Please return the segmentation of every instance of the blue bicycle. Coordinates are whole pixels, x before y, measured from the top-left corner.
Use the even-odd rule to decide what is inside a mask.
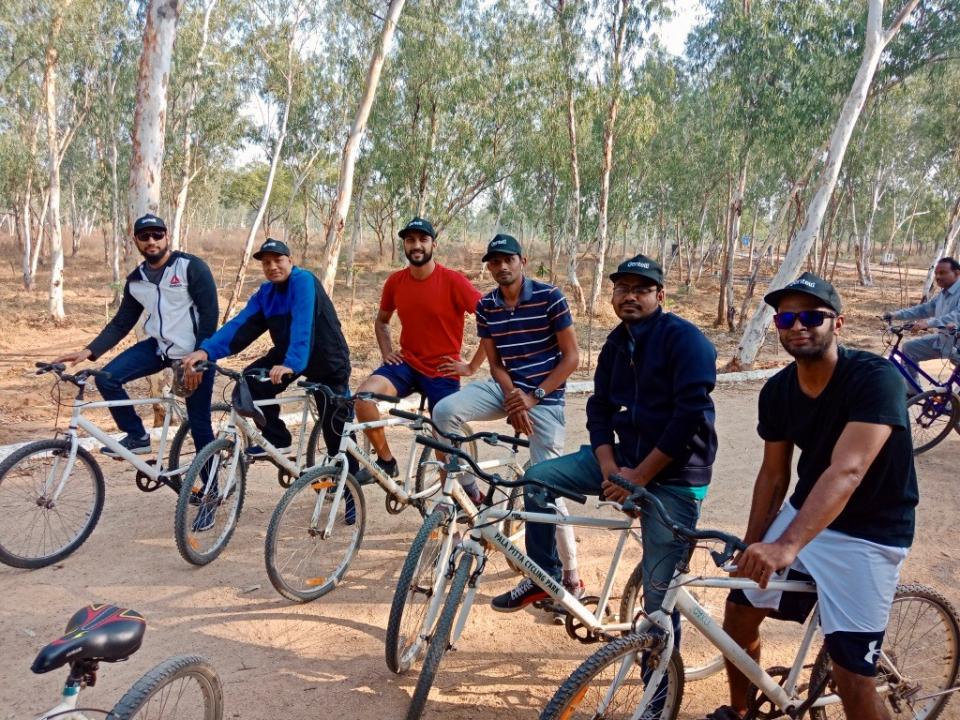
[[[933,377],[899,349],[903,335],[914,327],[914,323],[907,323],[898,326],[888,325],[884,333],[884,341],[888,347],[887,357],[903,376],[910,395],[907,403],[913,441],[914,455],[920,454],[939,444],[953,429],[960,433],[960,366],[955,364],[952,372],[945,382]],[[950,335],[956,344],[957,329],[943,329],[939,331]],[[922,381],[916,380],[910,370],[914,371]]]

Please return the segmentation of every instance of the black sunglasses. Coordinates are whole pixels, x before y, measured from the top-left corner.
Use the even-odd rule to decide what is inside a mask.
[[[822,325],[827,318],[837,318],[836,314],[821,310],[805,310],[797,312],[782,312],[774,315],[774,322],[777,329],[782,330],[791,329],[798,318],[801,325],[807,328],[818,327]]]
[[[135,236],[138,241],[144,242],[150,239],[156,240],[160,240],[166,237],[166,232],[161,230],[151,231],[143,232]]]

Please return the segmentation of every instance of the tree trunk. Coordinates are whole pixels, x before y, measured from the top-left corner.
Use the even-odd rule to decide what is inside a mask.
[[[882,157],[871,193],[871,199],[870,212],[861,237],[861,244],[858,267],[858,278],[862,286],[871,286],[873,281],[870,263],[872,249],[873,229],[880,202],[885,192],[887,169],[883,166]]]
[[[246,239],[231,294],[223,316],[223,322],[229,321],[242,295],[246,269],[252,255],[255,241],[269,204],[277,169],[285,142],[290,111],[293,99],[293,66],[295,27],[288,28],[286,79],[286,95],[277,138],[274,145],[266,183],[259,207]]]
[[[720,327],[725,321],[731,333],[735,328],[734,322],[735,316],[734,271],[736,253],[740,231],[749,155],[747,148],[741,156],[737,185],[730,202],[728,213],[727,236],[725,260],[721,278],[720,297],[715,325]]]
[[[883,0],[869,0],[869,5],[863,58],[850,92],[846,98],[837,123],[831,136],[827,158],[818,180],[818,186],[809,206],[803,226],[787,252],[783,262],[770,284],[769,290],[782,288],[795,279],[819,230],[826,210],[826,206],[835,186],[851,135],[861,112],[883,51],[920,0],[909,0],[894,19],[889,30],[883,30]],[[756,308],[743,334],[736,355],[729,365],[735,368],[750,366],[754,361],[766,334],[766,330],[775,311],[761,301]]]
[[[32,290],[35,282],[34,267],[32,260],[32,244],[33,240],[32,229],[32,209],[31,205],[33,184],[33,162],[30,162],[27,172],[23,202],[22,218],[23,236],[23,249],[22,266],[23,282],[25,290]],[[39,118],[35,118],[31,134],[29,157],[31,160],[36,157],[40,124]]]
[[[353,190],[353,174],[361,140],[364,134],[389,46],[404,5],[405,0],[391,0],[377,46],[371,59],[359,105],[342,154],[337,193],[326,229],[326,237],[322,269],[322,281],[324,289],[332,296],[337,273],[340,248],[342,243],[344,228]]]
[[[183,137],[182,144],[183,162],[180,175],[179,189],[176,197],[173,221],[171,227],[170,242],[173,250],[180,249],[183,239],[183,221],[188,198],[190,184],[195,176],[192,166],[193,158],[192,114],[197,102],[203,59],[208,42],[210,18],[217,0],[205,0],[202,26],[201,43],[196,58],[184,111]]]
[[[354,223],[348,248],[347,261],[347,274],[346,283],[347,287],[353,288],[355,284],[355,261],[356,251],[362,240],[362,216],[363,196],[366,182],[362,182],[359,189],[354,209]]]
[[[586,303],[583,290],[578,277],[578,257],[581,209],[581,181],[579,164],[573,70],[576,63],[572,56],[565,0],[559,0],[556,7],[561,41],[561,48],[565,65],[565,82],[567,113],[567,125],[573,190],[572,207],[572,230],[567,239],[566,247],[567,257],[567,280],[573,293],[575,302],[581,311],[585,309]]]
[[[953,256],[957,239],[960,234],[960,196],[958,196],[951,212],[943,242],[938,246],[930,264],[923,286],[922,301],[925,302],[929,300],[933,288],[935,267],[941,258]]]

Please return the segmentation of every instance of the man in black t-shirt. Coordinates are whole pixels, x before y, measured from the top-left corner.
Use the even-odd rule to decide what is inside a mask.
[[[764,455],[754,489],[745,541],[749,546],[736,560],[738,576],[754,579],[762,589],[731,592],[723,627],[756,660],[760,655],[759,625],[766,616],[803,622],[815,602],[819,602],[820,623],[833,664],[833,676],[847,716],[865,720],[890,719],[873,678],[901,566],[914,537],[914,509],[919,499],[901,377],[889,361],[870,353],[838,346],[843,321],[840,298],[828,281],[806,272],[797,281],[764,297],[777,311],[775,322],[781,344],[796,360],[769,380],[760,393],[758,432],[764,441]],[[749,680],[728,662],[731,703],[708,715],[708,720],[740,720],[747,708]],[[786,578],[807,577],[816,581],[817,593],[787,593],[766,589],[769,582]],[[793,448],[800,448],[797,485],[788,502],[782,503],[790,486]]]

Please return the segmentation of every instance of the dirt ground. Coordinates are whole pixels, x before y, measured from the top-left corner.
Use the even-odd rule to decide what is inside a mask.
[[[27,668],[41,645],[58,635],[72,612],[87,602],[109,602],[135,608],[147,616],[148,630],[142,650],[126,663],[103,666],[98,686],[84,695],[85,705],[109,708],[138,676],[168,655],[197,652],[212,660],[223,680],[227,717],[259,720],[332,716],[360,720],[403,718],[417,675],[393,676],[383,661],[384,630],[397,575],[419,520],[413,509],[396,516],[386,514],[380,488],[365,488],[369,513],[363,546],[340,587],[312,604],[294,605],[275,594],[263,567],[263,543],[269,516],[281,492],[272,473],[262,463],[252,467],[244,513],[231,544],[217,561],[201,569],[187,565],[178,555],[172,535],[173,495],[165,491],[144,496],[132,484],[132,473],[117,461],[107,461],[107,502],[100,524],[83,547],[59,565],[31,572],[0,567],[0,642],[5,660],[0,673],[0,720],[25,719],[54,704],[64,675],[32,676]],[[537,610],[505,615],[492,612],[486,602],[516,582],[499,555],[494,557],[479,589],[478,600],[458,648],[445,657],[424,717],[510,719],[535,718],[562,680],[596,647],[576,643]],[[921,492],[916,543],[901,578],[927,583],[960,603],[960,552],[948,541],[959,509],[953,453],[960,450],[960,441],[954,437],[917,460]],[[742,532],[761,446],[755,432],[757,384],[720,387],[715,393],[721,447],[713,483],[700,525]],[[614,540],[607,533],[578,530],[581,569],[590,592],[599,591]],[[722,675],[687,685],[681,718],[690,720],[719,705],[724,697]],[[794,626],[771,624],[767,664],[781,664],[798,636]],[[585,441],[582,396],[569,402],[567,450]],[[634,546],[626,555],[615,590],[618,595],[639,552]],[[960,719],[960,702],[956,698],[943,717]],[[393,435],[395,448],[407,444],[400,429]]]

